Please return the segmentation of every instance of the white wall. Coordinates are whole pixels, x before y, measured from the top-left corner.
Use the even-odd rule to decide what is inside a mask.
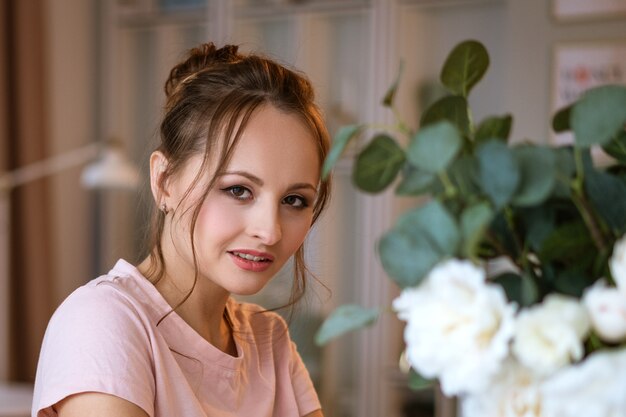
[[[600,40],[626,40],[626,18],[581,20],[577,22],[556,21],[552,15],[552,0],[524,0],[446,1],[442,0],[423,7],[418,0],[402,7],[399,28],[399,41],[400,55],[405,57],[408,64],[405,73],[405,88],[414,89],[423,82],[438,80],[439,72],[447,54],[456,43],[469,38],[478,39],[486,45],[491,57],[491,66],[485,77],[472,92],[469,100],[477,122],[484,116],[511,112],[514,117],[512,137],[516,140],[530,139],[537,142],[549,142],[552,110],[551,89],[552,85],[553,49],[562,42],[572,43]],[[412,90],[403,92],[404,116],[410,119],[415,117],[416,108]]]

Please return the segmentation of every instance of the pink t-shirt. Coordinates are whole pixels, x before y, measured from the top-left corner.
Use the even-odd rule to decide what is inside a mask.
[[[307,371],[287,331],[286,324],[277,314],[262,312],[260,307],[229,299],[227,307],[234,329],[238,355],[234,357],[219,350],[205,340],[174,312],[167,316],[157,327],[156,323],[172,309],[153,285],[130,264],[120,259],[109,274],[93,280],[70,295],[58,309],[50,321],[43,343],[37,372],[32,417],[57,416],[50,407],[69,395],[84,392],[100,392],[115,395],[138,405],[151,417],[231,417],[283,417],[302,416],[321,408]]]

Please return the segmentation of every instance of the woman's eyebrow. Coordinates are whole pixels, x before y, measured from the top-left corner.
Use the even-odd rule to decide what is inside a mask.
[[[309,189],[317,193],[317,188],[312,185],[313,184],[305,183],[298,183],[291,185],[288,190],[290,191],[294,190],[305,189]]]
[[[220,176],[235,175],[242,176],[248,179],[258,185],[261,186],[264,184],[263,180],[262,180],[258,177],[248,172],[244,171],[229,171],[221,173]]]
[[[235,175],[242,176],[248,179],[256,184],[260,186],[264,186],[264,181],[260,178],[251,173],[244,171],[229,171],[221,173],[220,176]],[[291,185],[288,189],[289,190],[306,189],[310,189],[316,193],[317,193],[317,188],[313,185],[309,183],[303,183],[296,183]]]

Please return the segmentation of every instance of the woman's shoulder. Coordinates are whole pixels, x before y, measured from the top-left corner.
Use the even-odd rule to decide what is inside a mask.
[[[98,329],[112,333],[125,333],[142,330],[142,334],[155,321],[159,311],[155,311],[145,294],[145,286],[152,285],[147,281],[143,283],[138,281],[143,278],[130,275],[109,273],[90,281],[73,292],[63,301],[54,313],[48,326],[48,333],[82,332],[91,329]]]
[[[103,275],[88,282],[71,293],[61,304],[52,317],[51,323],[61,318],[66,319],[85,320],[93,322],[138,319],[151,321],[167,310],[166,302],[157,298],[158,293],[151,283],[137,272],[131,265],[124,261],[119,261],[113,269],[107,274]]]
[[[150,319],[137,300],[130,280],[134,277],[106,275],[91,281],[79,288],[69,295],[52,316],[45,334],[40,354],[35,387],[34,410],[46,409],[66,397],[81,392],[101,392],[119,396],[137,404],[145,410],[150,410],[154,392],[152,333],[153,329]]]

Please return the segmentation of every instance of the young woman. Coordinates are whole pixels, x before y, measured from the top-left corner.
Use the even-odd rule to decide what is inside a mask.
[[[260,291],[293,255],[295,275],[292,303],[302,295],[306,270],[303,260],[303,242],[311,226],[322,212],[329,194],[329,182],[320,181],[321,166],[330,142],[307,78],[261,56],[239,54],[235,45],[218,49],[211,43],[192,50],[186,60],[173,68],[165,86],[167,98],[161,129],[161,143],[150,159],[151,187],[156,206],[150,255],[136,267],[121,259],[109,273],[76,290],[57,310],[49,324],[42,347],[35,386],[33,417],[50,416],[182,417],[221,416],[263,417],[322,416],[316,393],[282,319],[254,305],[235,302],[230,294],[249,295]]]

